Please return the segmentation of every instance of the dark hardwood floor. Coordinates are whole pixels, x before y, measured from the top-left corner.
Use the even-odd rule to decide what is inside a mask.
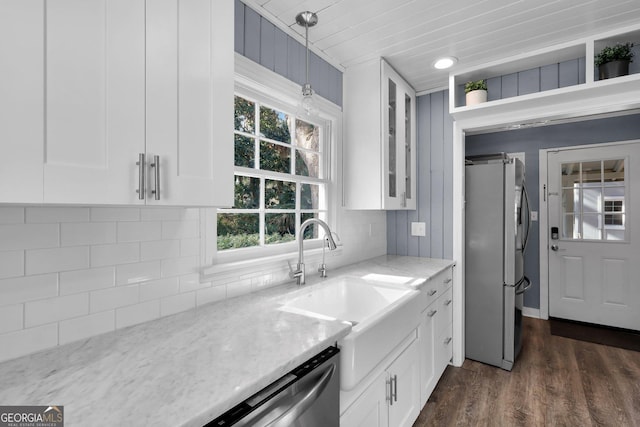
[[[461,368],[447,367],[435,390],[416,421],[413,427],[438,426],[548,426],[640,426],[640,352],[612,347],[550,335],[548,321],[524,317],[524,334],[523,349],[511,373],[467,359]]]

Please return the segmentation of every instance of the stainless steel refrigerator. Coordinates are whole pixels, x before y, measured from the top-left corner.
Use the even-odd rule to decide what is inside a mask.
[[[520,351],[522,340],[522,318],[523,294],[531,285],[524,273],[524,252],[527,243],[530,223],[529,205],[525,185],[525,167],[519,159],[511,159],[502,153],[498,155],[468,157],[465,169],[465,234],[466,238],[465,259],[465,352],[467,358],[511,370]]]

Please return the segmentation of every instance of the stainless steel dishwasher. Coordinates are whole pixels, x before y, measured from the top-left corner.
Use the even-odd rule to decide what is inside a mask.
[[[237,405],[206,425],[206,427],[249,426],[264,427],[339,427],[339,349],[335,347],[329,347],[241,403]]]

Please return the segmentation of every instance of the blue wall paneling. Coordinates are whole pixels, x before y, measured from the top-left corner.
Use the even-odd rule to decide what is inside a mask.
[[[278,28],[272,23],[239,0],[235,1],[235,37],[234,44],[236,52],[298,84],[302,85],[305,81],[305,46]],[[309,54],[309,81],[317,94],[342,107],[342,73],[337,69],[313,52]]]

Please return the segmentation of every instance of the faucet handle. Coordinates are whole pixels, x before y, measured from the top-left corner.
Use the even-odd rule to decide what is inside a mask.
[[[327,277],[327,267],[325,263],[323,263],[319,266],[318,271],[323,279]]]

